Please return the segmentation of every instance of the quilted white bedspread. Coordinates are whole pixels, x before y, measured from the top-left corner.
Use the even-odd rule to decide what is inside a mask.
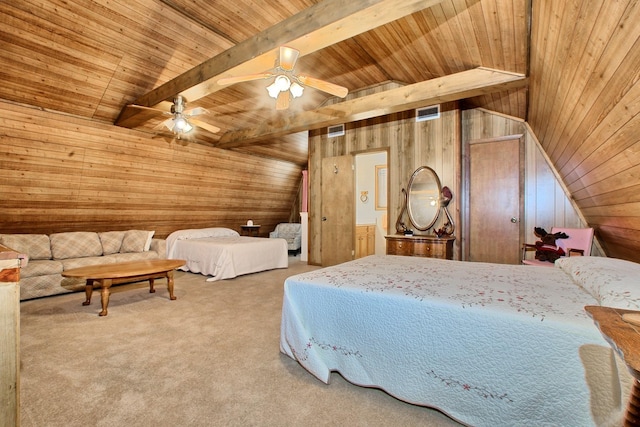
[[[286,239],[266,238],[239,236],[236,232],[226,229],[210,228],[212,229],[181,230],[173,233],[167,238],[167,259],[184,259],[187,263],[180,270],[211,276],[207,281],[214,281],[232,278],[241,275],[279,268],[288,268],[288,251]]]
[[[406,402],[437,408],[460,422],[475,426],[569,426],[614,425],[624,411],[631,382],[629,374],[584,310],[584,305],[598,305],[600,301],[575,282],[570,274],[558,268],[488,264],[399,256],[372,256],[291,277],[285,281],[281,329],[281,350],[322,381],[328,384],[331,371],[336,371],[353,384],[380,388]]]

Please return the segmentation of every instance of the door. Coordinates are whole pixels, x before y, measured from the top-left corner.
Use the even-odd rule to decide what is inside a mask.
[[[492,262],[506,264],[520,264],[521,226],[520,220],[523,210],[522,136],[518,135],[506,138],[474,142],[469,143],[469,261]]]
[[[354,179],[353,156],[326,157],[322,161],[322,172],[321,181],[322,194],[321,237],[321,255],[323,267],[342,263],[353,259],[354,251],[354,205],[353,201],[354,195]]]

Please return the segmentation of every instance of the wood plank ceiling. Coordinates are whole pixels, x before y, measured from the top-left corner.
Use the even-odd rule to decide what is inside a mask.
[[[319,110],[331,95],[310,88],[285,111],[278,111],[265,89],[270,82],[262,80],[221,87],[215,85],[218,75],[235,75],[267,71],[275,65],[277,46],[288,43],[302,51],[295,71],[335,83],[354,91],[392,80],[409,86],[434,79],[437,88],[451,84],[446,78],[481,67],[494,70],[486,81],[476,80],[451,92],[446,100],[457,99],[515,117],[526,118],[526,94],[523,76],[527,71],[528,33],[528,1],[435,0],[427,1],[372,0],[340,1],[283,0],[277,1],[222,0],[214,2],[187,0],[49,0],[0,3],[3,41],[0,98],[45,109],[121,125],[167,138],[172,138],[160,125],[167,116],[154,111],[127,112],[126,106],[133,103],[166,109],[166,101],[181,92],[189,102],[186,108],[203,107],[210,112],[199,119],[222,130],[214,134],[198,127],[192,137],[195,142],[305,164],[308,156],[306,130],[331,124],[326,111]],[[372,98],[342,111],[339,120],[383,114],[441,101],[436,90],[426,98],[403,99],[402,91],[395,100]],[[420,88],[411,86],[405,94]],[[358,19],[348,18],[355,12]],[[379,108],[383,102],[388,111]]]

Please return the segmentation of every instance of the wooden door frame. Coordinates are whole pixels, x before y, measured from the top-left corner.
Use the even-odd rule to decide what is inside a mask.
[[[469,140],[463,143],[463,164],[461,186],[461,213],[463,226],[461,231],[462,239],[460,243],[460,247],[461,259],[465,261],[470,259],[470,244],[470,213],[469,202],[470,196],[469,192],[470,188],[470,144],[507,141],[516,139],[520,140],[519,160],[520,164],[519,205],[519,242],[520,246],[524,242],[525,236],[524,228],[525,202],[524,182],[525,178],[525,157],[524,134],[513,134],[482,139]]]
[[[382,152],[386,152],[387,180],[387,209],[386,207],[387,222],[386,226],[387,234],[389,234],[391,224],[389,212],[390,208],[390,193],[389,195],[390,187],[390,174],[391,174],[389,161],[390,157],[390,147],[378,147],[364,150],[352,151],[353,160],[353,164],[356,165],[356,156],[363,154],[370,154]],[[357,207],[355,199],[355,188],[357,184],[354,179],[354,207],[353,212],[354,242],[355,244],[355,234]],[[357,167],[355,171],[357,176]]]

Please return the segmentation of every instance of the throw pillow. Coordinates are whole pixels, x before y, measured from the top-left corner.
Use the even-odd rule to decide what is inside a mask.
[[[147,246],[147,240],[150,246],[150,240],[149,236],[151,232],[143,230],[129,230],[125,232],[125,233],[120,250],[120,253],[128,253],[141,252],[145,251],[145,247]]]
[[[112,254],[119,253],[121,248],[123,239],[126,231],[110,231],[108,232],[102,232],[98,233],[100,240],[102,244],[103,250],[104,255],[108,255]]]

